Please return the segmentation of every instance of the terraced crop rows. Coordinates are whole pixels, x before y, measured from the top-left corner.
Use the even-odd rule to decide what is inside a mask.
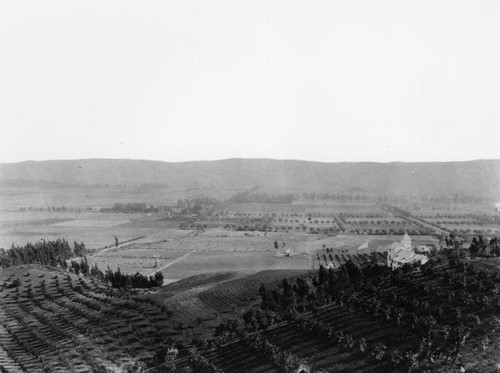
[[[283,278],[289,278],[294,280],[298,276],[308,276],[312,273],[310,271],[290,270],[285,270],[281,271],[264,271],[246,277],[241,279],[237,279],[218,284],[200,293],[198,298],[203,302],[219,312],[230,312],[235,307],[239,307],[246,306],[259,300],[259,289],[262,283],[269,288],[275,288],[281,283]]]
[[[306,334],[296,328],[292,325],[287,325],[267,333],[266,336],[272,344],[273,342],[281,348],[286,349],[300,357],[306,359],[311,366],[315,371],[336,372],[388,372],[387,365],[383,364],[380,366],[368,358],[370,364],[367,364],[367,357],[359,351],[355,349],[346,349],[332,345],[332,343],[323,339]]]
[[[156,306],[115,296],[105,287],[92,286],[87,280],[71,275],[53,274],[35,278],[30,273],[30,268],[20,270],[24,275],[5,278],[1,286],[0,321],[0,360],[9,372],[25,371],[30,372],[92,372],[100,366],[119,366],[137,361],[149,362],[154,356],[154,351],[147,349],[152,346],[166,347],[167,338],[171,331],[171,326],[164,312]],[[17,278],[21,280],[19,286],[13,287],[11,282]]]
[[[386,258],[384,253],[379,252],[358,254],[341,254],[332,252],[330,253],[323,249],[316,252],[317,256],[317,266],[322,265],[326,267],[333,265],[334,268],[338,268],[342,265],[344,265],[347,261],[351,261],[361,266],[365,266],[369,263],[385,262]]]

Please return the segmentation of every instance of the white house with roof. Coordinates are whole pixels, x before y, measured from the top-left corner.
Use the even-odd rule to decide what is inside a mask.
[[[412,264],[419,261],[423,264],[427,262],[428,258],[426,255],[418,254],[412,249],[410,236],[405,232],[405,234],[400,242],[395,242],[387,247],[387,266],[393,269],[399,268],[405,264]]]

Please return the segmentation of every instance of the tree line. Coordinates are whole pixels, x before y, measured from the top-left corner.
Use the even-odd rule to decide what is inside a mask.
[[[115,272],[108,267],[105,273],[101,271],[95,263],[94,266],[90,266],[86,257],[85,257],[80,261],[71,261],[69,268],[70,271],[74,273],[93,277],[101,281],[109,284],[113,287],[122,289],[135,288],[149,288],[162,286],[164,277],[162,272],[157,272],[153,275],[149,276],[143,275],[137,272],[134,275],[122,273],[119,267]]]
[[[53,241],[48,241],[44,240],[36,243],[28,243],[23,246],[18,246],[14,245],[8,250],[0,249],[0,267],[6,267],[30,264],[38,264],[66,268],[67,266],[67,260],[76,256],[82,256],[87,252],[84,242],[79,243],[74,242],[73,249],[65,239],[58,239]]]
[[[161,208],[150,204],[142,203],[114,203],[114,205],[110,207],[101,208],[99,212],[123,213],[154,213],[158,212]]]
[[[477,238],[473,237],[469,250],[471,258],[480,257],[489,257],[493,256],[497,257],[500,256],[500,237],[494,237],[490,239],[484,239],[480,234]]]

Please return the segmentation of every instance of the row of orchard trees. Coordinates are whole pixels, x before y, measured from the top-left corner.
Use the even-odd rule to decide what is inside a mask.
[[[17,246],[13,245],[9,250],[0,249],[0,267],[7,267],[28,264],[37,264],[66,267],[66,261],[73,257],[83,255],[86,251],[84,243],[80,243],[74,242],[73,249],[65,239],[58,239],[54,241],[44,241],[34,243],[36,244],[28,243],[23,246]]]
[[[494,317],[500,310],[500,274],[463,262],[454,249],[447,249],[424,265],[407,266],[393,271],[383,266],[368,266],[362,268],[349,261],[338,270],[321,268],[311,282],[299,278],[293,283],[283,280],[281,289],[268,290],[262,285],[259,291],[262,298],[261,310],[249,310],[243,316],[243,320],[231,320],[221,325],[216,329],[214,338],[208,343],[208,347],[227,343],[232,339],[263,330],[286,320],[305,332],[328,339],[334,344],[368,353],[376,359],[389,361],[395,367],[411,371],[421,364],[427,364],[430,360],[453,361],[459,356],[466,342],[470,339],[472,344],[480,347],[485,351],[490,348],[487,330]],[[385,323],[390,322],[403,333],[411,335],[412,342],[400,348],[388,347],[381,343],[369,344],[361,337],[355,340],[341,328],[321,322],[315,318],[316,311],[331,304],[356,309],[379,319]],[[484,324],[487,328],[477,328]]]
[[[147,276],[139,274],[138,272],[132,275],[122,273],[119,268],[114,273],[109,267],[104,275],[104,279],[110,283],[112,287],[125,289],[130,287],[135,288],[145,288],[158,287],[163,285],[163,281],[164,277],[162,272],[157,272],[151,276]]]

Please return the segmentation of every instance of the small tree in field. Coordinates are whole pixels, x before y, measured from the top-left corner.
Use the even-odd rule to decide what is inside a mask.
[[[373,348],[372,353],[372,354],[376,360],[380,360],[384,357],[385,353],[387,347],[384,344],[380,343],[376,343]]]
[[[365,338],[361,338],[359,341],[359,347],[360,351],[364,353],[366,350],[367,346]]]
[[[486,351],[490,342],[490,340],[486,334],[481,340],[481,346],[483,351]]]

